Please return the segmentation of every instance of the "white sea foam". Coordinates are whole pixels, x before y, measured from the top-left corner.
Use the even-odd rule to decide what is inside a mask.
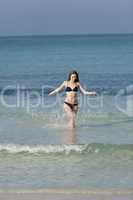
[[[0,144],[0,151],[6,151],[10,153],[19,153],[23,152],[34,153],[59,153],[66,152],[64,153],[68,154],[73,151],[74,152],[82,153],[85,150],[86,146],[87,145],[27,145],[11,144]]]
[[[121,154],[122,151],[126,150],[127,154],[129,151],[131,155],[133,152],[133,145],[131,144],[120,144],[122,145],[114,144],[95,143],[91,143],[89,144],[61,144],[53,145],[55,144],[44,145],[46,144],[38,145],[40,144],[32,145],[13,144],[0,144],[0,152],[5,152],[13,154],[18,153],[26,153],[37,154],[44,153],[48,154],[53,153],[53,154],[58,153],[60,154],[61,153],[67,154],[72,153],[76,153],[80,154],[85,153],[93,153],[97,154],[100,152],[105,154],[109,151],[115,153],[113,152],[118,152]]]

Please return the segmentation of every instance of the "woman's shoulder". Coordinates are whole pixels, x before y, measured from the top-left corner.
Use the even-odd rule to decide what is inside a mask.
[[[63,81],[64,86],[67,86],[68,81],[66,80]]]
[[[66,86],[70,83],[68,82],[70,81],[66,80],[64,81],[63,82],[64,86]],[[79,86],[80,84],[79,80],[77,83],[76,81],[76,86]]]

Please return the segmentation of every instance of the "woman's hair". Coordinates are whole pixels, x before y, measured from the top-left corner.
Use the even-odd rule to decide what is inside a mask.
[[[74,74],[76,75],[76,78],[74,82],[79,82],[79,77],[78,73],[74,70],[72,71],[70,71],[68,77],[67,81],[69,81],[71,79],[71,75]]]

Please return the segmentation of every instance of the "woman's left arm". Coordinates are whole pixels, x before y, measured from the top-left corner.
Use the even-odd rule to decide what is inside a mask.
[[[80,91],[85,95],[89,95],[96,96],[96,92],[94,91],[90,92],[85,90],[81,85],[82,84],[78,83]]]

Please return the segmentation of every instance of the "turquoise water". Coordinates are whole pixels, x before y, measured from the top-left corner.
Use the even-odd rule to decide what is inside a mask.
[[[132,188],[133,182],[133,110],[133,34],[127,35],[72,35],[66,36],[0,37],[0,141],[0,188],[68,188],[72,187],[91,188]],[[95,97],[84,96],[79,92],[78,98],[79,102],[79,109],[76,121],[76,129],[72,131],[67,129],[66,117],[63,111],[63,102],[65,95],[64,91],[58,95],[48,97],[48,92],[58,86],[62,81],[67,79],[67,74],[71,69],[75,69],[79,72],[81,84],[88,90],[96,90],[98,95]]]

